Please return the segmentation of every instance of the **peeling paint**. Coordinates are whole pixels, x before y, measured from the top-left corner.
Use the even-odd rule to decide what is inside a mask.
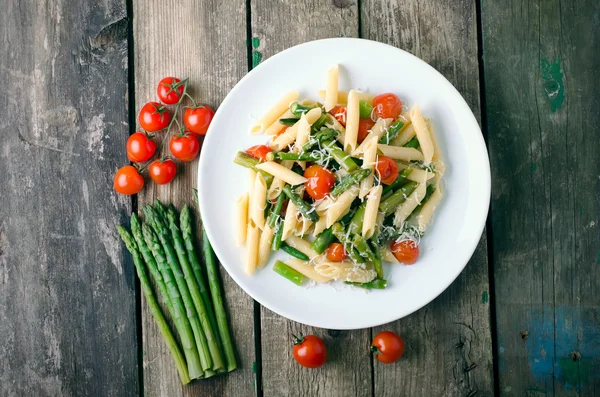
[[[541,65],[543,84],[544,91],[550,102],[552,111],[553,112],[561,108],[565,98],[564,91],[564,81],[563,83],[564,76],[558,60],[552,63],[545,59],[542,58]]]

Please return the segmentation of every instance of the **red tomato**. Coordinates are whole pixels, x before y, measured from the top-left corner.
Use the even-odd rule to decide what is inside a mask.
[[[417,243],[411,240],[405,240],[401,241],[394,241],[391,245],[391,251],[398,261],[407,265],[412,265],[417,261],[419,254],[419,249]]]
[[[316,200],[322,199],[328,195],[332,189],[336,181],[336,179],[333,173],[327,169],[319,165],[312,165],[305,170],[304,175],[308,180],[305,184],[305,189],[309,196]]]
[[[336,106],[330,110],[329,113],[334,116],[340,124],[342,124],[345,128],[346,124],[347,111],[346,107],[340,106]]]
[[[395,161],[388,157],[380,155],[376,166],[378,176],[381,182],[382,183],[388,185],[394,182],[398,176],[398,167]]]
[[[333,243],[328,247],[327,252],[327,257],[330,261],[335,262],[340,262],[344,260],[347,256],[347,254],[343,245],[339,243]]]
[[[214,111],[207,105],[199,105],[195,107],[189,107],[185,109],[184,116],[184,123],[188,130],[196,134],[201,135],[205,135],[211,122],[214,115]]]
[[[361,118],[359,121],[358,132],[357,141],[359,144],[362,143],[369,133],[369,132],[372,128],[374,126],[375,122],[369,118]]]
[[[405,346],[404,342],[400,336],[390,331],[383,331],[376,335],[373,340],[371,350],[375,355],[378,361],[388,364],[396,361],[401,358],[405,350]]]
[[[149,174],[152,180],[156,183],[160,185],[169,183],[173,180],[176,174],[176,166],[173,160],[169,159],[164,160],[156,160],[151,163],[149,167]]]
[[[289,128],[288,126],[284,126],[281,130],[276,133],[276,136],[280,136],[282,134]]]
[[[127,165],[120,168],[115,175],[114,180],[114,189],[119,193],[127,195],[132,195],[137,193],[143,188],[144,184],[144,179],[137,169],[131,165]]]
[[[146,134],[140,132],[136,132],[129,137],[126,145],[127,151],[127,155],[130,161],[135,162],[143,162],[147,161],[153,157],[156,151],[157,146],[155,142]]]
[[[177,104],[180,100],[183,95],[185,84],[186,83],[182,83],[180,79],[173,77],[164,77],[159,83],[157,89],[157,94],[160,100],[165,104],[170,105]]]
[[[157,102],[148,102],[141,109],[138,119],[141,126],[146,132],[154,132],[159,131],[167,127],[172,119],[172,115],[166,107]]]
[[[176,134],[171,137],[169,147],[171,152],[174,157],[181,161],[186,162],[192,161],[198,155],[200,148],[199,139],[193,134],[185,133],[183,134]]]
[[[385,93],[375,97],[373,100],[373,105],[375,113],[378,118],[390,118],[395,119],[401,114],[402,110],[402,102],[395,94],[389,93]]]
[[[308,335],[304,337],[296,338],[294,342],[293,353],[295,360],[301,365],[307,368],[319,368],[326,362],[327,356],[327,350],[325,344],[319,337],[312,335]]]
[[[272,150],[271,148],[265,145],[256,145],[247,149],[246,152],[249,155],[255,158],[259,159],[263,161],[267,161],[267,154],[273,151]]]

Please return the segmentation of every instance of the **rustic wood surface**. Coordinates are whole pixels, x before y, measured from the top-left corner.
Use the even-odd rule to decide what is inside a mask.
[[[0,396],[136,395],[161,396],[528,396],[600,396],[600,230],[600,163],[597,152],[600,145],[600,82],[600,8],[596,1],[386,0],[231,0],[126,0],[82,3],[69,0],[51,0],[43,5],[9,0],[0,18],[0,77],[6,88],[0,92],[0,103],[7,116],[1,125],[0,264]],[[137,112],[145,101],[154,100],[157,81],[168,74],[192,79],[191,96],[216,108],[235,83],[253,67],[278,52],[299,43],[325,37],[361,37],[388,43],[417,55],[443,73],[462,94],[481,123],[490,153],[493,185],[490,224],[466,270],[441,296],[413,315],[383,327],[354,331],[319,330],[286,320],[257,304],[221,271],[240,368],[233,373],[182,387],[171,359],[136,283],[131,260],[113,227],[126,223],[128,214],[157,197],[176,204],[192,203],[191,189],[196,186],[197,161],[179,167],[177,180],[163,188],[151,183],[133,200],[113,193],[111,180],[117,168],[127,163],[124,146],[128,134],[136,131]],[[293,363],[289,342],[295,332],[320,334],[329,346],[329,364],[318,370],[306,370]],[[407,342],[407,356],[397,365],[385,366],[373,361],[367,350],[372,335],[383,329],[397,330]]]

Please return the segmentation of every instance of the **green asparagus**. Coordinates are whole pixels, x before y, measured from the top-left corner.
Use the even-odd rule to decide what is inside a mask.
[[[353,171],[359,167],[357,163],[353,160],[351,156],[342,150],[334,141],[330,139],[322,142],[322,145],[325,149],[341,167],[347,171]]]
[[[377,278],[369,282],[364,283],[356,282],[352,282],[346,281],[345,284],[351,285],[367,289],[385,289],[387,285],[387,280],[379,278]]]
[[[414,137],[403,146],[406,147],[413,148],[417,148],[421,145],[420,144],[417,137],[416,136]]]
[[[382,144],[388,144],[397,136],[400,131],[404,126],[404,121],[400,119],[398,119],[387,128],[386,133],[380,140],[379,143]]]
[[[408,167],[401,171],[395,181],[388,185],[383,187],[382,194],[382,201],[389,197],[391,194],[403,185],[406,179],[413,169]]]
[[[280,120],[279,118],[279,123],[285,126],[292,126],[297,122],[299,121],[299,118],[281,118]]]
[[[381,202],[379,206],[379,211],[384,213],[386,217],[387,216],[392,214],[395,210],[397,206],[404,202],[409,195],[413,192],[416,187],[417,183],[411,181],[404,185],[390,196]]]
[[[339,133],[336,129],[328,128],[320,131],[315,134],[307,143],[302,146],[302,152],[307,152],[313,148],[318,143],[322,143],[337,137]]]
[[[351,234],[362,234],[363,223],[366,206],[367,201],[365,200],[357,209],[352,218],[348,226]]]
[[[354,172],[347,175],[331,190],[330,194],[332,197],[336,197],[344,192],[354,185],[360,182],[371,174],[371,169],[366,168],[364,169],[360,169]]]
[[[283,152],[269,152],[267,155],[267,161],[283,160],[306,161],[317,162],[322,160],[323,156],[318,153],[305,153]]]
[[[310,259],[307,255],[296,249],[284,242],[282,242],[280,248],[285,252],[292,256],[297,258],[301,260],[307,261]]]
[[[306,113],[314,107],[306,106],[305,106],[297,102],[294,102],[290,108],[290,110],[296,117],[300,117],[303,115],[302,114]]]
[[[370,119],[373,109],[373,107],[368,101],[364,100],[360,100],[359,102],[359,106],[360,118]]]
[[[332,225],[331,229],[336,238],[346,247],[348,254],[355,262],[364,264],[365,260],[360,254],[354,245],[353,245],[351,240],[346,235],[343,228],[342,224],[338,222]]]
[[[277,200],[276,204],[273,207],[270,215],[268,219],[268,223],[271,228],[274,228],[279,217],[286,197],[286,195],[280,193]]]
[[[297,285],[301,285],[304,281],[304,276],[300,273],[279,260],[277,260],[273,266],[273,270],[290,281]]]
[[[243,152],[238,152],[233,162],[244,167],[253,169],[256,171],[261,173],[264,177],[267,184],[268,185],[272,182],[273,176],[266,172],[255,167],[259,164],[259,160]]]
[[[278,251],[281,247],[282,242],[283,226],[283,220],[279,220],[276,224],[276,227],[272,243],[271,248],[274,251]]]
[[[290,186],[284,186],[283,191],[286,195],[296,206],[305,218],[313,222],[317,222],[319,220],[319,216],[313,207],[308,203],[301,198],[297,193],[293,192]]]
[[[335,241],[335,237],[330,227],[321,232],[311,244],[310,246],[312,250],[316,252],[317,254],[321,254]]]

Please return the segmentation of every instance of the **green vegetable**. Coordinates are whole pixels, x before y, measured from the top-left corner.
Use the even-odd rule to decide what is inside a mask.
[[[411,215],[416,214],[429,199],[435,190],[435,186],[433,185],[428,185],[426,189],[426,193],[424,197],[421,201],[420,203],[411,214]]]
[[[421,145],[420,144],[417,137],[416,136],[414,137],[403,146],[406,147],[413,148],[417,148]]]
[[[290,108],[290,111],[296,116],[300,118],[302,114],[306,113],[312,109],[313,107],[304,106],[297,102],[294,102]]]
[[[317,254],[321,254],[335,241],[335,237],[330,227],[321,232],[311,244],[310,246],[312,250],[316,252]]]
[[[313,222],[317,222],[319,220],[319,216],[315,210],[310,204],[305,201],[288,186],[287,185],[283,187],[283,191],[288,197],[296,206],[303,216]]]
[[[279,194],[276,204],[273,207],[270,215],[268,221],[269,227],[274,228],[279,217],[285,200],[286,198],[285,194]]]
[[[366,206],[367,201],[365,200],[357,209],[352,218],[348,226],[351,234],[362,234],[363,223]]]
[[[351,285],[367,289],[385,289],[387,285],[387,280],[379,278],[377,278],[369,282],[364,283],[354,282],[350,282],[346,281],[345,284]]]
[[[281,118],[280,120],[279,118],[279,123],[286,126],[293,126],[295,123],[299,121],[299,118]]]
[[[379,211],[384,213],[386,217],[387,216],[392,214],[395,210],[397,206],[404,202],[409,195],[413,192],[416,187],[417,183],[412,181],[407,183],[395,192],[390,196],[381,202],[379,206]]]
[[[162,336],[176,365],[182,384],[186,384],[190,382],[190,374],[183,355],[167,323],[153,292],[139,251],[133,236],[127,230],[121,226],[117,226],[118,231],[127,248],[133,257],[133,260],[140,283],[141,288],[150,309],[150,311],[158,326]],[[201,371],[199,367],[190,367],[190,371],[194,378],[201,376]],[[194,348],[186,350],[186,358],[189,350],[197,354]]]
[[[282,242],[280,248],[285,252],[294,257],[298,258],[298,259],[307,261],[310,259],[307,255],[296,249],[284,242]]]
[[[403,185],[408,175],[412,172],[412,168],[408,167],[401,171],[396,179],[392,184],[385,186],[382,191],[382,201],[386,199],[395,191]]]
[[[398,119],[387,128],[386,134],[379,140],[380,145],[381,144],[388,144],[397,136],[400,131],[404,126],[404,121],[400,119]]]
[[[274,235],[271,247],[272,250],[275,251],[279,250],[281,247],[282,242],[283,226],[283,220],[280,220],[277,224]]]
[[[370,246],[372,250],[373,254],[373,262],[374,270],[376,271],[377,275],[378,278],[382,279],[384,275],[383,272],[383,268],[381,250],[380,246],[376,243],[375,244],[376,238],[375,236],[374,239],[370,240],[371,243]]]
[[[269,152],[267,155],[267,160],[271,161],[278,160],[306,161],[317,162],[322,160],[323,156],[317,153],[305,153],[283,152]]]
[[[345,176],[338,184],[334,186],[330,193],[331,197],[336,197],[356,184],[360,182],[371,174],[372,170],[367,168],[365,169],[360,169],[356,171]]]
[[[369,246],[367,242],[362,236],[355,234],[351,239],[351,243],[356,249],[361,257],[366,258],[370,262],[374,263],[376,259],[374,254]]]
[[[333,140],[326,140],[322,142],[322,145],[325,149],[342,168],[349,172],[354,170],[359,167],[357,163],[353,160],[351,156],[343,151]]]
[[[255,166],[259,164],[259,160],[245,153],[240,151],[236,155],[233,162],[244,167],[253,169],[256,171],[261,173],[264,177],[267,184],[269,186],[273,178],[271,175],[263,170],[260,170]]]
[[[304,281],[304,277],[302,274],[279,260],[277,260],[273,266],[273,270],[280,275],[297,285],[301,285]]]
[[[156,211],[163,221],[164,222],[166,222],[167,218],[167,209],[159,199],[155,199],[154,203],[154,207]]]
[[[307,152],[313,148],[317,143],[322,143],[328,140],[331,140],[339,135],[339,133],[336,129],[328,128],[320,131],[315,134],[307,143],[302,146],[302,152]]]
[[[360,100],[359,102],[359,106],[360,118],[363,118],[370,119],[373,109],[373,107],[368,101],[364,100]]]
[[[315,132],[320,130],[323,125],[324,125],[328,118],[327,117],[327,113],[323,114],[317,120],[317,121],[313,123],[310,130]]]
[[[355,262],[360,263],[364,263],[365,261],[358,251],[353,245],[352,241],[348,238],[347,238],[343,227],[341,223],[337,222],[330,228],[335,236],[345,248],[347,248],[348,254]]]

